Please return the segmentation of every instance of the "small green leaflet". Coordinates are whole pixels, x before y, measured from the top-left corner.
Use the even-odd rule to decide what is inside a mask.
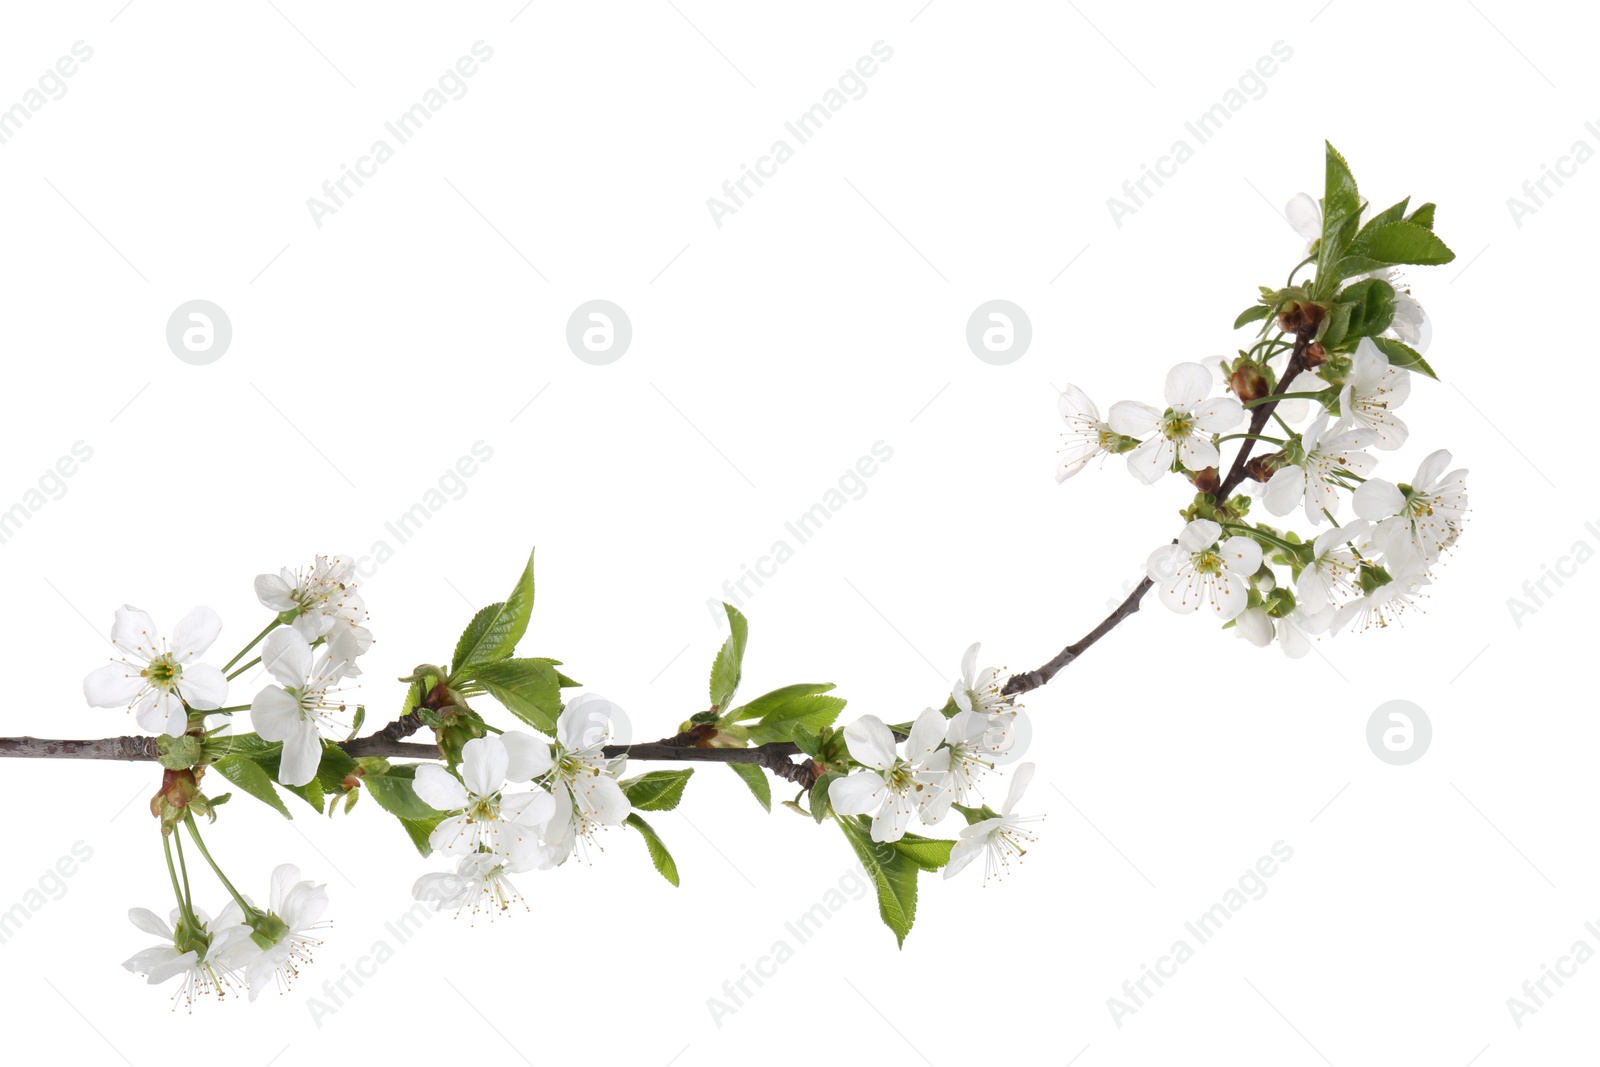
[[[432,832],[446,816],[436,814],[428,819],[417,820],[402,818],[398,820],[421,855],[425,857],[432,855],[433,849],[429,839]]]
[[[925,871],[935,871],[943,867],[948,863],[955,841],[950,839],[927,838],[915,834],[907,833],[893,845],[896,851]]]
[[[1264,304],[1256,304],[1246,309],[1237,316],[1232,327],[1237,330],[1250,323],[1265,319],[1270,315],[1272,308]]]
[[[1424,374],[1431,378],[1438,379],[1437,374],[1417,351],[1395,339],[1384,337],[1373,337],[1373,343],[1388,356],[1391,366],[1398,367]]]
[[[213,768],[240,789],[272,807],[286,818],[292,819],[292,815],[274,788],[273,780],[262,767],[244,755],[236,754],[225,756],[211,764]]]
[[[824,727],[832,725],[847,703],[843,698],[825,695],[835,687],[830,683],[802,683],[781,688],[759,697],[731,713],[725,718],[734,722],[758,721],[750,730],[750,742],[757,746],[773,742],[791,741],[796,728],[804,727],[807,733],[815,733]]]
[[[843,772],[829,771],[819,777],[813,786],[810,795],[811,812],[816,822],[820,825],[830,812],[829,788],[833,781],[844,776]]]
[[[669,883],[676,887],[680,884],[678,868],[670,853],[653,828],[637,814],[633,813],[626,818],[625,824],[639,831],[644,840],[655,868]]]
[[[921,869],[917,863],[890,845],[872,842],[870,835],[870,821],[864,817],[837,819],[858,858],[876,887],[881,919],[897,936],[897,942],[901,947],[914,922],[917,896],[917,877]]]
[[[729,604],[723,603],[730,626],[730,635],[725,641],[715,659],[710,673],[709,686],[710,701],[714,708],[721,709],[726,706],[734,694],[741,678],[742,662],[748,635],[748,622],[739,610]]]
[[[386,774],[369,774],[363,778],[363,785],[381,807],[404,820],[423,821],[439,819],[441,813],[423,801],[416,793],[414,783],[415,765],[396,765]]]
[[[553,734],[561,709],[561,674],[554,669],[557,661],[537,658],[507,658],[470,667],[461,673],[463,679],[475,682],[524,722],[547,734]]]
[[[1440,265],[1451,262],[1456,256],[1430,229],[1411,221],[1395,221],[1371,227],[1361,233],[1348,249],[1351,256],[1363,256],[1385,263],[1395,264]]]
[[[640,776],[622,781],[620,785],[634,808],[647,811],[670,810],[678,807],[693,769],[667,771],[653,771]]]
[[[770,783],[761,767],[751,763],[730,763],[726,765],[744,781],[760,804],[770,813],[772,798]]]
[[[475,615],[459,639],[452,661],[452,678],[473,666],[502,659],[509,656],[527,629],[534,601],[533,557],[531,552],[526,567],[506,601],[486,607]]]

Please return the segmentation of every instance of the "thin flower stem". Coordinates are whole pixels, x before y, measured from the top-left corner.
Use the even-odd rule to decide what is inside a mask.
[[[1218,444],[1231,440],[1244,439],[1267,442],[1282,445],[1287,443],[1284,439],[1255,433],[1236,433],[1222,436],[1217,439]]]
[[[221,714],[230,714],[236,712],[249,710],[252,705],[239,705],[207,710],[200,713],[204,715]]]
[[[1292,436],[1294,432],[1293,428],[1274,410],[1272,416],[1286,432]]]
[[[184,889],[180,888],[178,875],[173,859],[171,836],[163,834],[163,843],[166,861],[173,890],[178,903],[180,914],[186,926],[196,926],[196,919],[193,913],[192,904]]]
[[[1320,392],[1293,392],[1289,393],[1275,394],[1245,402],[1242,406],[1246,409],[1250,409],[1270,404],[1274,405],[1279,401],[1291,399],[1321,399],[1322,395]]]
[[[210,854],[200,835],[192,812],[185,812],[185,823],[199,851],[234,900],[240,907],[247,919],[257,913],[257,909],[244,899],[231,883]]]
[[[283,623],[280,618],[274,617],[273,621],[232,658],[222,669],[225,673],[232,669],[250,650],[254,648],[273,630]]]
[[[1257,528],[1241,524],[1223,523],[1223,529],[1236,532],[1267,541],[1286,550],[1297,553],[1300,546]]]
[[[257,657],[226,676],[229,681],[233,680],[261,662],[261,657]]]

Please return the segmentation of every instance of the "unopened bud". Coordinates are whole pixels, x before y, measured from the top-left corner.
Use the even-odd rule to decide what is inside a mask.
[[[1328,356],[1326,350],[1322,344],[1315,341],[1307,345],[1301,356],[1301,363],[1308,369],[1314,368],[1327,362]]]
[[[1229,380],[1230,389],[1239,400],[1247,402],[1259,399],[1269,394],[1268,382],[1255,362],[1243,362],[1231,372]]]
[[[1206,493],[1212,493],[1219,488],[1221,481],[1217,467],[1208,467],[1193,474],[1192,479],[1194,485],[1199,492]]]
[[[1279,452],[1266,455],[1254,457],[1247,462],[1245,469],[1247,476],[1254,481],[1265,483],[1271,478],[1284,456],[1283,452]]]
[[[1285,332],[1303,335],[1315,332],[1326,314],[1326,310],[1322,305],[1314,303],[1300,303],[1291,301],[1283,305],[1279,318],[1279,324]]]

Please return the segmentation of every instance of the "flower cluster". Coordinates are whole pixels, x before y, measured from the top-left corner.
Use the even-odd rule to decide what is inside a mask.
[[[1412,247],[1424,246],[1431,227],[1431,204],[1402,218],[1405,202],[1379,214],[1366,207],[1352,220],[1327,220],[1317,201],[1301,193],[1287,208],[1292,225],[1312,242],[1305,264],[1328,260],[1321,250],[1337,241],[1364,253],[1332,264],[1330,284],[1263,292],[1262,304],[1240,316],[1240,322],[1266,318],[1263,339],[1231,361],[1179,363],[1166,377],[1164,409],[1130,400],[1112,405],[1105,421],[1084,391],[1071,385],[1058,398],[1068,438],[1057,481],[1071,477],[1097,456],[1125,454],[1128,470],[1145,485],[1182,474],[1197,492],[1174,541],[1151,552],[1145,569],[1163,604],[1181,614],[1208,607],[1213,616],[1258,647],[1276,643],[1291,657],[1304,656],[1318,635],[1387,626],[1414,605],[1461,532],[1468,506],[1465,469],[1455,468],[1448,450],[1429,453],[1407,483],[1375,477],[1381,454],[1402,448],[1411,431],[1396,412],[1410,397],[1413,376],[1434,374],[1411,344],[1425,344],[1430,331],[1419,303],[1395,286],[1399,276],[1387,265],[1356,273],[1380,259],[1375,231],[1404,226]],[[1299,531],[1249,517],[1255,501],[1275,518],[1309,523]],[[1223,444],[1236,440],[1241,451],[1228,478],[1220,474]],[[1234,433],[1251,416],[1248,430]]]
[[[932,708],[925,709],[904,734],[904,753],[898,747],[896,731],[874,715],[865,715],[843,728],[850,759],[860,768],[831,782],[828,799],[835,813],[844,816],[870,815],[870,837],[873,842],[892,843],[904,838],[914,815],[923,825],[937,825],[955,807],[969,820],[953,846],[943,876],[949,879],[982,853],[988,857],[988,874],[997,878],[1034,838],[1024,825],[1033,818],[1015,814],[1013,810],[1033,773],[1032,763],[1018,764],[1004,808],[998,813],[979,807],[978,783],[1003,758],[1020,756],[1018,724],[1021,711],[1003,694],[995,668],[976,670],[979,645],[974,643],[963,657],[962,676],[953,686],[947,714]]]
[[[463,745],[459,776],[440,764],[420,764],[415,771],[415,792],[426,804],[448,815],[431,833],[428,843],[436,853],[455,860],[454,871],[430,873],[419,878],[412,890],[416,899],[433,903],[437,910],[469,907],[494,915],[521,898],[509,875],[559,866],[603,827],[620,826],[632,808],[618,781],[626,759],[607,757],[604,750],[621,710],[599,695],[582,694],[569,701],[557,721],[555,740],[517,730],[474,739]],[[526,789],[508,793],[508,783],[528,784]]]
[[[311,961],[311,951],[320,944],[312,933],[326,924],[321,921],[329,903],[325,886],[301,879],[299,869],[291,864],[277,866],[272,875],[268,910],[258,909],[247,897],[236,896],[214,920],[184,899],[170,914],[170,925],[145,908],[130,909],[129,919],[138,929],[162,940],[125,961],[123,966],[155,986],[179,977],[180,983],[173,999],[192,1007],[195,998],[214,994],[219,1000],[231,993],[246,992],[251,1002],[270,985],[286,992],[302,964]]]

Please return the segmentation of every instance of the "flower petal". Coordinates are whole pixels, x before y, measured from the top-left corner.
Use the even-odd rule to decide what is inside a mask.
[[[521,731],[511,730],[498,735],[508,754],[508,760],[505,776],[505,781],[518,782],[528,781],[547,772],[552,765],[552,756],[549,743],[545,738]]]
[[[220,633],[223,620],[209,607],[197,606],[177,624],[171,635],[171,652],[176,662],[186,663],[208,650]]]
[[[1107,419],[1108,424],[1113,431],[1120,434],[1139,437],[1155,431],[1160,423],[1162,413],[1152,406],[1141,402],[1133,401],[1118,401],[1110,408]]]
[[[112,634],[113,645],[121,652],[147,662],[160,652],[160,640],[156,624],[149,614],[126,603],[116,611]]]
[[[117,661],[101,666],[86,676],[83,683],[84,694],[89,707],[110,708],[127,707],[146,688],[147,682],[134,668],[125,662]]]
[[[185,667],[178,681],[179,691],[192,708],[203,711],[210,711],[224,706],[229,688],[227,679],[221,670],[209,664],[192,663]]]
[[[284,627],[273,630],[264,641],[261,654],[262,664],[282,685],[289,687],[303,687],[311,673],[314,661],[314,654],[308,641],[300,632],[292,627]]]
[[[283,689],[277,686],[269,686],[260,691],[251,703],[251,720],[253,729],[264,741],[285,741],[301,724],[303,717],[298,701]]]
[[[1003,814],[1010,815],[1034,776],[1035,766],[1032,762],[1025,762],[1017,765],[1012,772],[1012,780],[1005,803],[1002,809]]]
[[[1216,383],[1211,370],[1202,364],[1194,362],[1184,362],[1176,365],[1168,373],[1165,384],[1164,397],[1169,407],[1180,412],[1192,412],[1213,390]]]
[[[425,762],[417,767],[414,780],[414,789],[420,799],[431,807],[443,812],[457,811],[465,808],[469,801],[467,791],[461,782],[440,765]]]
[[[506,747],[497,736],[472,739],[463,746],[461,766],[462,780],[469,793],[479,796],[489,796],[499,791],[505,783],[509,757]]]
[[[1381,479],[1370,479],[1359,486],[1353,493],[1352,502],[1356,514],[1363,519],[1376,522],[1397,514],[1405,505],[1405,497],[1394,483]]]
[[[869,714],[863,716],[847,726],[844,731],[847,747],[851,756],[859,763],[878,770],[887,770],[894,764],[897,758],[893,733],[878,717]]]
[[[282,758],[279,770],[279,781],[286,786],[301,786],[309,783],[316,775],[323,749],[321,736],[314,721],[302,720],[296,730],[283,743]]]
[[[870,771],[860,771],[833,780],[829,786],[829,801],[835,812],[842,815],[851,816],[869,813],[876,810],[882,803],[888,787],[880,776]]]

